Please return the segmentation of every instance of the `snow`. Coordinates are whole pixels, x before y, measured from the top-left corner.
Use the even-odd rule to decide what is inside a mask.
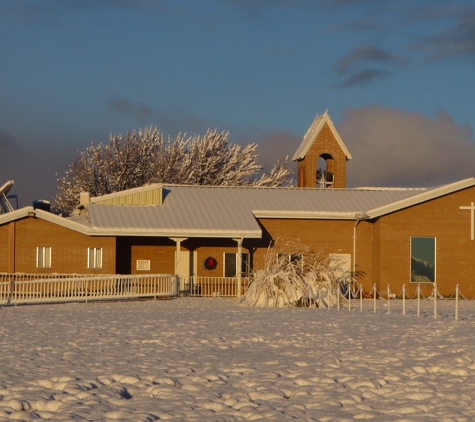
[[[376,421],[475,421],[475,343],[472,338],[475,327],[475,302],[460,302],[459,321],[454,321],[454,301],[437,301],[438,319],[433,318],[433,302],[425,300],[421,308],[421,318],[417,318],[415,302],[407,303],[408,315],[402,316],[401,301],[392,301],[389,315],[386,302],[378,299],[378,312],[373,315],[373,301],[365,301],[363,310],[303,308],[251,308],[238,305],[235,299],[213,298],[181,298],[176,300],[68,304],[0,307],[0,420],[30,420],[93,421],[116,420],[149,421],[162,419],[227,421],[240,420],[290,420],[347,421],[372,419]]]

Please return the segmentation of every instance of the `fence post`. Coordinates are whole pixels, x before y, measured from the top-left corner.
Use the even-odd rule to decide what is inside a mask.
[[[363,292],[362,285],[359,286],[360,300],[360,312],[362,312],[363,308],[363,299],[362,301]]]
[[[459,286],[457,283],[456,287],[455,302],[455,320],[458,320],[458,302],[459,290]]]
[[[417,287],[417,317],[420,317],[420,282]]]
[[[434,298],[434,319],[437,319],[437,285],[435,281],[434,286],[433,294]]]
[[[373,290],[373,301],[374,313],[376,313],[376,300],[377,292],[376,283],[374,283]]]
[[[348,291],[347,289],[348,295],[348,310],[351,311],[351,285],[349,282],[348,287]]]
[[[337,309],[339,312],[340,308],[340,283],[337,282]]]
[[[407,315],[406,314],[405,301],[405,294],[406,296],[405,289],[405,284],[403,284],[402,292],[403,296],[403,316]]]
[[[391,313],[390,310],[390,286],[388,283],[387,289],[388,305],[388,309],[387,313],[389,314]]]

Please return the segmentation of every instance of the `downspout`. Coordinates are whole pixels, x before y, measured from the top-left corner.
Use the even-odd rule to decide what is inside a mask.
[[[353,279],[356,279],[356,237],[357,239],[356,233],[356,229],[363,216],[360,212],[355,214],[356,220],[353,230],[353,258],[352,273]]]

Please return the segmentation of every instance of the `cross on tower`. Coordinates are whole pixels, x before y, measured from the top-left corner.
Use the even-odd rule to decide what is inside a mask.
[[[474,223],[475,211],[475,205],[472,201],[470,206],[460,206],[459,208],[463,210],[470,210],[471,212],[471,240],[474,240],[475,238],[475,227]]]

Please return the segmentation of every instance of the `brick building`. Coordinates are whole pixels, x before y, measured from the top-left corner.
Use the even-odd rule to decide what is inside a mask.
[[[348,271],[359,274],[359,280],[368,292],[375,283],[380,291],[390,284],[392,292],[399,292],[404,283],[411,294],[419,282],[428,293],[435,280],[441,294],[450,295],[458,283],[464,295],[475,295],[475,179],[471,178],[433,188],[362,188],[346,189],[346,165],[351,156],[326,112],[317,117],[309,129],[294,157],[298,164],[298,188],[263,188],[188,186],[155,184],[95,198],[83,194],[76,215],[64,218],[33,207],[27,207],[0,215],[0,272],[124,274],[175,273],[184,276],[231,276],[261,266],[270,241],[278,239],[300,242],[315,251],[338,256]],[[214,270],[202,269],[202,262],[211,255],[219,263]],[[319,162],[326,168],[316,168]]]

